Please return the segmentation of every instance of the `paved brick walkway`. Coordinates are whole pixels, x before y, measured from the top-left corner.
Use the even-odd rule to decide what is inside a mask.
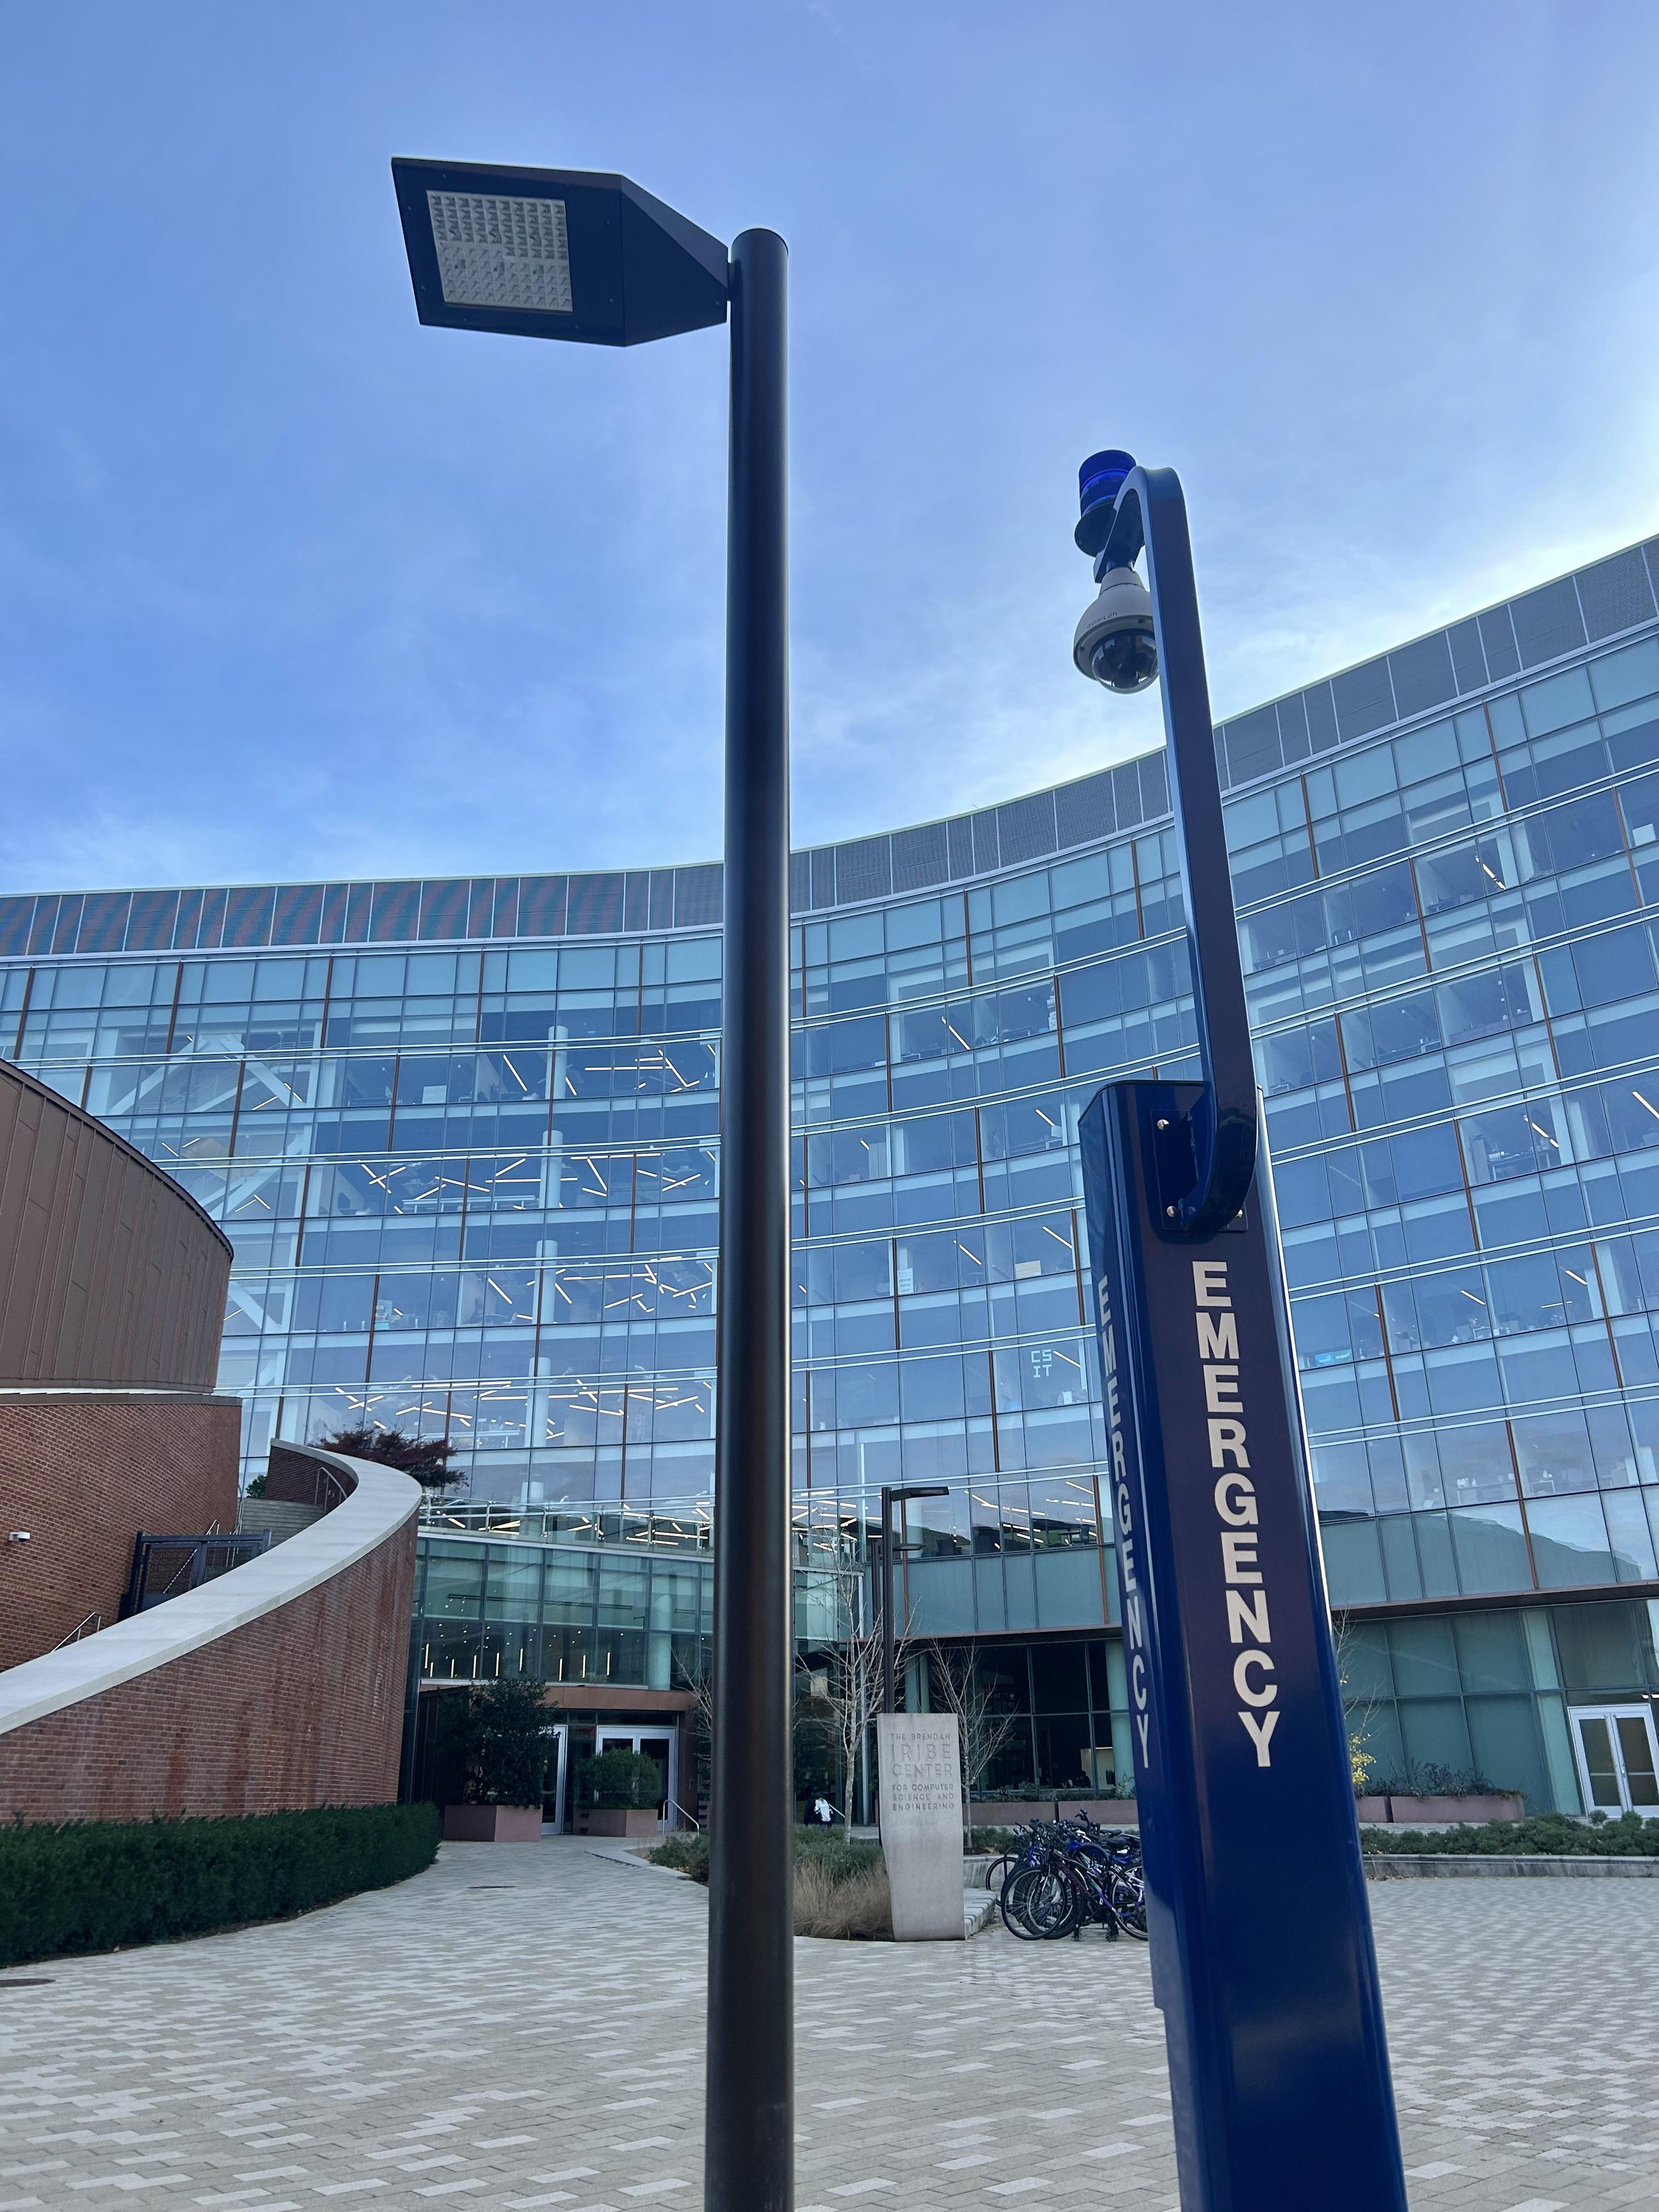
[[[699,2201],[703,1893],[571,1844],[452,1847],[417,1881],[283,1926],[0,1975],[0,2212],[142,2203],[251,2212],[441,2207],[447,2199],[502,2209],[696,2207]],[[992,2212],[1017,2199],[1160,2212],[1176,2204],[1161,2034],[1139,1946],[1018,1944],[998,1929],[961,1948],[799,1944],[799,2206],[848,2212],[871,2203]],[[1396,1884],[1373,1890],[1413,2206],[1492,2212],[1659,2203],[1659,1884],[1490,1882]]]

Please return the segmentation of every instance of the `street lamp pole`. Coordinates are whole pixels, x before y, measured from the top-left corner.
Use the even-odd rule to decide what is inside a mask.
[[[623,347],[731,321],[731,347],[718,1418],[705,2203],[708,2212],[789,2212],[793,2193],[793,1954],[791,1467],[789,1425],[788,819],[786,245],[773,231],[750,229],[729,248],[625,176],[403,159],[392,164],[418,314],[429,325]]]
[[[731,413],[712,1808],[704,2201],[708,2212],[787,2212],[793,2195],[792,1676],[789,1287],[787,641],[787,642],[786,246],[770,230],[747,230],[733,242],[731,257]]]

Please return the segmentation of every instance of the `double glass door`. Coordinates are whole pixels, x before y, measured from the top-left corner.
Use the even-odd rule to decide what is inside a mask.
[[[596,1751],[601,1753],[610,1748],[625,1748],[652,1758],[659,1769],[660,1793],[658,1808],[659,1820],[669,1829],[678,1825],[678,1763],[676,1731],[670,1729],[634,1729],[627,1727],[601,1726],[596,1731]]]
[[[1659,1817],[1659,1746],[1650,1705],[1636,1705],[1593,1708],[1573,1708],[1571,1711],[1574,1745],[1587,1810],[1601,1810],[1613,1817],[1632,1809],[1646,1819]]]

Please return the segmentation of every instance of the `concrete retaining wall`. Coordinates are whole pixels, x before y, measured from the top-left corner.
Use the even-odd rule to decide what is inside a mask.
[[[1630,1879],[1659,1877],[1659,1857],[1564,1855],[1385,1854],[1367,1854],[1364,1863],[1368,1880],[1497,1877],[1589,1878]]]

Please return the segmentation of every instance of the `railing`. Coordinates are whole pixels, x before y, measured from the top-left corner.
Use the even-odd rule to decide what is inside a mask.
[[[197,1588],[267,1551],[270,1543],[270,1531],[221,1533],[216,1529],[200,1533],[137,1534],[128,1586],[121,1601],[120,1618],[125,1620]],[[157,1587],[158,1555],[179,1554],[167,1578]]]
[[[526,1541],[708,1552],[711,1549],[712,1524],[706,1504],[680,1511],[640,1508],[567,1505],[518,1507],[500,1504],[454,1504],[428,1498],[422,1505],[419,1520],[423,1531],[501,1535]]]
[[[52,1647],[52,1650],[61,1650],[101,1630],[103,1624],[101,1613],[94,1612],[88,1614]]]
[[[697,1553],[708,1557],[712,1552],[712,1510],[707,1498],[682,1504],[654,1503],[652,1506],[558,1504],[520,1506],[501,1503],[451,1504],[428,1496],[421,1505],[420,1525],[422,1534],[494,1536],[522,1542]],[[848,1567],[862,1560],[861,1529],[856,1522],[837,1519],[810,1522],[798,1518],[793,1533],[796,1567],[827,1571]]]

